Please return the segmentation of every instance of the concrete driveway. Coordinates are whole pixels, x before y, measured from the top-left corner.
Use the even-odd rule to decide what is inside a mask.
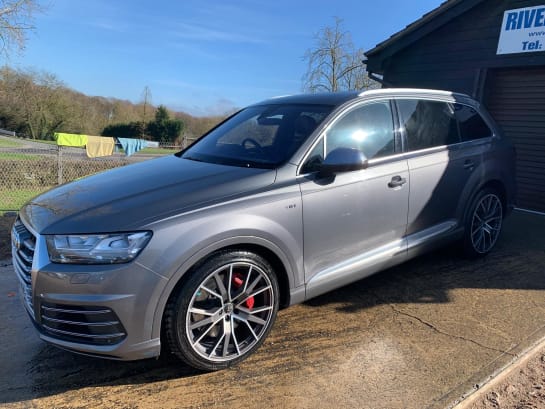
[[[405,408],[448,407],[545,336],[545,217],[516,211],[507,221],[497,249],[485,259],[472,261],[459,258],[455,249],[445,249],[410,262],[297,306],[281,311],[270,337],[256,354],[236,368],[215,373],[198,373],[169,357],[137,362],[114,362],[78,356],[49,346],[40,341],[15,293],[18,285],[8,260],[0,268],[0,407],[146,407],[320,408],[343,407],[374,408]]]

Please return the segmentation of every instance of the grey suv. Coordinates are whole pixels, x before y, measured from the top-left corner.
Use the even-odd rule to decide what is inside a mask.
[[[514,149],[480,105],[465,95],[429,90],[387,89],[374,91],[291,96],[275,98],[247,107],[225,120],[191,146],[178,154],[115,169],[58,187],[30,201],[22,209],[12,231],[13,263],[21,284],[25,307],[44,341],[78,353],[125,360],[158,356],[162,344],[191,366],[207,370],[223,369],[244,359],[258,348],[272,328],[278,308],[301,302],[404,261],[441,244],[457,241],[469,256],[485,255],[493,248],[514,198]]]

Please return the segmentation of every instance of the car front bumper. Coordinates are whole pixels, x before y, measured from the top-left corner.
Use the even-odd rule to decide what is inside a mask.
[[[12,253],[14,269],[19,279],[24,306],[43,340],[59,347],[79,353],[113,359],[132,360],[158,356],[160,352],[160,339],[152,336],[157,300],[167,283],[166,279],[135,261],[126,264],[92,265],[55,264],[50,262],[44,237],[32,231],[18,219],[12,230]]]

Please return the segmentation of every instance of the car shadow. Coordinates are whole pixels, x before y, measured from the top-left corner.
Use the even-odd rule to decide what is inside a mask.
[[[348,313],[382,304],[413,303],[446,303],[450,301],[450,291],[456,289],[545,290],[545,275],[543,271],[545,260],[545,216],[516,211],[504,221],[503,231],[493,251],[485,257],[474,259],[465,257],[460,246],[456,243],[421,256],[372,276],[308,301],[307,304],[313,306],[342,303],[339,309]]]

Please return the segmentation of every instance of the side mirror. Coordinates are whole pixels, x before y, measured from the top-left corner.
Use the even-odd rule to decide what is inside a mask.
[[[368,166],[368,161],[365,155],[361,150],[341,147],[335,149],[329,153],[321,165],[319,172],[320,175],[324,177],[333,175],[337,173],[346,172],[364,169]]]

